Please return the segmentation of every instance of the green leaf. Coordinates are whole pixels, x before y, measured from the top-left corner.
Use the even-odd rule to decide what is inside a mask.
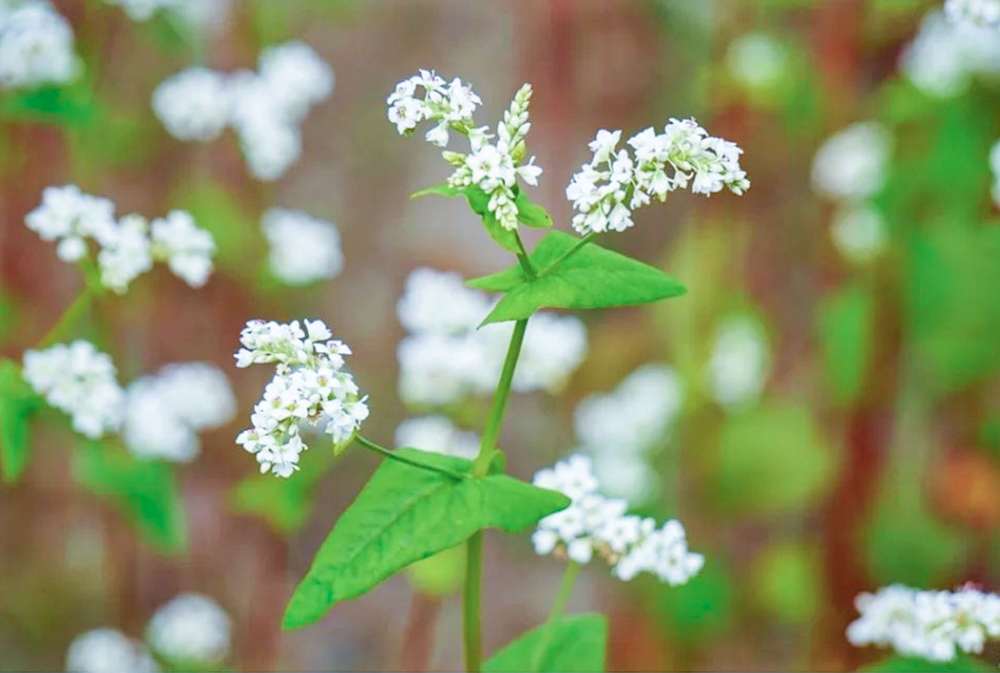
[[[543,307],[578,309],[593,309],[644,304],[683,294],[687,290],[680,282],[658,269],[590,242],[550,271],[530,280],[519,264],[498,273],[468,281],[470,287],[506,294],[482,324],[523,319]],[[534,269],[545,269],[577,244],[581,239],[559,231],[552,231],[543,238],[530,256]]]
[[[186,521],[179,492],[170,466],[161,462],[138,460],[121,447],[101,442],[86,442],[79,446],[75,456],[74,473],[77,480],[94,493],[113,502],[133,523],[144,538],[157,550],[167,553],[180,551],[186,547]]]
[[[317,621],[336,603],[359,596],[409,564],[460,544],[477,531],[492,527],[511,532],[521,531],[546,516],[568,506],[569,499],[556,492],[540,489],[505,475],[491,475],[481,479],[457,479],[388,459],[378,469],[350,507],[342,515],[317,553],[311,568],[292,596],[283,620],[284,629],[300,628]],[[465,473],[471,466],[470,461],[411,449],[399,449],[396,453],[439,467]]]
[[[515,200],[515,204],[518,210],[518,220],[530,227],[537,228],[550,228],[553,224],[553,220],[547,211],[540,205],[531,201],[526,195],[523,190],[518,190]]]
[[[86,126],[93,120],[96,113],[96,106],[91,93],[83,83],[63,87],[49,86],[26,90],[4,92],[0,99],[0,119],[6,121],[43,123],[65,126]]]
[[[859,286],[852,286],[838,292],[824,301],[819,312],[819,332],[824,368],[832,397],[838,403],[844,405],[852,403],[861,392],[871,363],[874,332],[874,301],[870,292]]]
[[[466,197],[471,209],[481,217],[488,234],[500,245],[510,251],[517,253],[521,250],[517,243],[516,232],[503,228],[495,216],[488,208],[490,196],[475,186],[470,186],[461,191]]]
[[[465,577],[466,547],[464,544],[446,550],[430,557],[416,562],[407,568],[406,572],[412,586],[419,592],[436,597],[445,597],[459,590]]]
[[[441,196],[447,198],[451,198],[462,194],[462,191],[445,183],[439,183],[414,192],[409,195],[409,199],[417,199],[432,195]]]
[[[22,376],[20,367],[16,362],[9,360],[0,360],[0,474],[6,483],[16,482],[27,466],[30,456],[29,418],[38,406],[38,398]]]
[[[543,625],[530,630],[502,648],[483,664],[483,671],[487,673],[502,673],[510,671],[541,672],[565,672],[600,673],[604,671],[608,634],[608,624],[605,616],[593,613],[566,616],[552,626],[551,633],[546,635],[547,625]],[[538,651],[544,640],[549,640],[540,656]]]
[[[859,671],[884,673],[907,672],[915,673],[924,672],[930,673],[996,671],[996,667],[988,665],[979,659],[959,654],[954,660],[943,662],[933,662],[917,657],[907,657],[894,655],[859,669]]]

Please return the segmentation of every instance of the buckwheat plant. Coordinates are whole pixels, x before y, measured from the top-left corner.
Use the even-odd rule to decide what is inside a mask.
[[[542,172],[527,151],[531,85],[520,87],[495,130],[476,124],[475,114],[482,100],[467,83],[425,70],[400,82],[388,98],[388,119],[402,136],[413,135],[426,122],[425,140],[438,147],[453,171],[446,181],[410,195],[464,196],[492,239],[515,256],[517,264],[494,274],[466,281],[467,287],[501,296],[496,301],[462,288],[459,277],[423,269],[412,276],[399,307],[400,320],[410,333],[400,351],[402,393],[432,409],[462,395],[481,393],[481,381],[492,378],[492,400],[480,433],[459,430],[442,414],[408,422],[395,435],[401,448],[387,449],[359,433],[368,414],[367,399],[344,367],[349,350],[321,321],[251,322],[243,332],[236,364],[274,363],[278,370],[252,413],[252,426],[236,440],[257,458],[262,470],[293,479],[306,444],[301,429],[312,424],[327,434],[336,454],[353,443],[387,458],[335,524],[287,606],[283,628],[296,629],[318,622],[335,604],[361,595],[414,562],[466,543],[463,629],[466,670],[595,670],[603,661],[608,624],[601,615],[562,616],[580,566],[599,558],[623,581],[646,572],[671,585],[684,583],[702,568],[704,557],[689,551],[683,526],[674,519],[665,523],[627,513],[627,501],[603,496],[588,457],[574,456],[538,473],[532,483],[507,475],[498,442],[511,390],[557,389],[582,356],[586,332],[568,323],[557,328],[552,315],[541,335],[571,334],[573,357],[566,359],[548,336],[541,338],[528,380],[517,374],[530,319],[541,309],[599,309],[648,303],[684,294],[684,285],[660,270],[595,244],[597,235],[631,228],[633,211],[682,188],[708,196],[726,189],[740,195],[749,187],[737,144],[710,136],[695,120],[670,120],[661,132],[649,127],[619,146],[623,132],[602,130],[590,145],[593,156],[574,177],[565,191],[575,210],[571,233],[551,230],[529,254],[519,234],[521,225],[548,230],[554,223],[544,208],[530,200],[524,188],[536,185]],[[507,645],[484,664],[481,646],[481,598],[484,531],[490,527],[517,534],[533,527],[536,552],[570,561],[547,622]],[[437,343],[439,352],[463,363],[457,371],[444,357],[420,360],[417,345]],[[508,341],[502,363],[495,367],[488,333]],[[446,379],[458,387],[444,396],[434,395],[432,381]],[[473,328],[512,322],[508,330]],[[437,312],[423,310],[437,293]],[[468,148],[450,148],[457,138]]]

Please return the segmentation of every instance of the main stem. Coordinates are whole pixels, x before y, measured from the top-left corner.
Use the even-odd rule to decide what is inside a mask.
[[[469,673],[478,673],[481,669],[482,650],[481,637],[481,605],[483,549],[483,534],[480,530],[468,540],[466,574],[464,592],[463,632],[465,649],[466,669]],[[473,463],[471,474],[477,478],[486,476],[497,444],[517,362],[524,339],[528,318],[516,321],[498,386],[491,405],[480,443],[479,453]]]
[[[552,605],[537,647],[533,656],[531,670],[539,670],[545,653],[551,642],[556,623],[559,621],[571,595],[581,567],[580,563],[570,560],[568,564],[558,591]]]

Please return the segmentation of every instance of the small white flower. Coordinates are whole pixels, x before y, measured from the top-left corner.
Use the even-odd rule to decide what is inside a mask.
[[[278,476],[288,477],[298,468],[299,454],[308,448],[299,436],[299,424],[305,422],[316,425],[321,423],[335,446],[347,442],[368,416],[367,397],[361,397],[352,376],[343,370],[344,356],[351,350],[339,341],[318,341],[332,336],[329,328],[321,321],[306,321],[307,333],[297,321],[285,324],[273,322],[250,321],[241,333],[242,349],[236,354],[237,366],[244,367],[254,363],[278,363],[277,373],[267,385],[251,416],[253,427],[240,433],[235,441],[257,457],[261,472],[271,471]]]
[[[716,331],[712,354],[707,368],[713,397],[723,406],[733,407],[750,403],[759,397],[766,381],[769,364],[769,354],[764,333],[758,322],[749,317],[737,316],[724,320]]]
[[[215,243],[210,233],[198,227],[190,214],[185,211],[173,210],[166,217],[152,221],[152,238],[154,245],[154,256],[166,259],[172,272],[193,287],[200,287],[205,284],[212,271],[212,257],[215,252]]]
[[[739,161],[742,150],[733,143],[711,136],[692,119],[682,120],[671,119],[661,135],[649,127],[626,141],[634,150],[634,160],[627,149],[616,150],[622,132],[601,130],[589,146],[595,156],[573,176],[566,190],[566,196],[577,212],[572,219],[573,228],[582,235],[609,231],[623,231],[633,226],[632,211],[650,202],[653,195],[663,202],[670,191],[691,185],[692,192],[710,195],[726,188],[739,196],[750,186]]]
[[[70,25],[49,3],[42,0],[29,0],[20,4],[16,4],[5,12],[0,23],[0,87],[21,88],[35,87],[48,84],[63,84],[74,80],[80,72],[79,64],[74,52],[74,37]]]
[[[101,271],[101,283],[120,294],[125,292],[133,279],[152,268],[153,262],[148,230],[149,226],[146,219],[138,215],[130,215],[122,218],[114,230],[102,238],[102,248],[97,258]]]
[[[57,344],[45,350],[27,350],[23,359],[23,374],[26,381],[53,406],[71,415],[73,428],[80,433],[92,438],[101,437],[104,433],[119,429],[123,418],[125,396],[116,379],[116,369],[109,355],[100,352],[88,341],[78,340],[70,344]]]
[[[560,491],[572,499],[569,508],[543,518],[532,538],[537,554],[544,555],[559,550],[576,563],[587,563],[596,555],[604,559],[617,578],[628,581],[641,572],[647,572],[672,585],[683,584],[700,571],[705,559],[701,555],[689,552],[683,527],[675,520],[668,521],[658,531],[654,520],[626,514],[627,504],[624,500],[609,499],[597,493],[598,483],[592,472],[592,461],[581,455],[574,456],[536,474],[533,483],[537,487]]]
[[[339,232],[334,224],[313,217],[303,212],[279,208],[272,208],[264,213],[261,226],[271,248],[269,259],[270,268],[279,279],[291,285],[303,285],[323,279],[336,277],[342,269],[343,263]]]
[[[200,448],[197,432],[220,426],[232,418],[235,413],[235,398],[227,378],[221,370],[209,364],[195,362],[167,365],[155,376],[140,378],[128,387],[123,434],[127,446],[133,454],[146,458],[154,458],[177,462],[189,462],[197,456]]]
[[[66,669],[71,673],[121,673],[125,671],[136,673],[153,673],[160,670],[141,644],[127,637],[119,631],[111,628],[102,628],[85,632],[74,639],[67,652]]]
[[[292,41],[264,49],[259,58],[259,76],[265,88],[283,110],[286,117],[298,123],[304,118],[310,107],[322,101],[330,95],[334,89],[335,79],[333,71],[316,53],[309,45],[300,41]]]
[[[117,226],[114,216],[114,205],[110,200],[84,194],[74,184],[61,187],[49,187],[44,190],[41,205],[27,215],[25,221],[27,226],[38,233],[43,240],[60,242],[57,252],[61,260],[69,262],[77,261],[87,254],[86,240],[93,239],[100,241],[115,238]]]
[[[885,127],[875,122],[859,122],[840,131],[828,138],[815,154],[812,170],[812,183],[816,191],[830,198],[852,201],[864,200],[878,191],[884,185],[891,146],[891,136]]]
[[[995,29],[985,29],[969,21],[950,22],[943,11],[935,11],[925,15],[915,40],[903,50],[900,63],[902,71],[913,84],[926,94],[938,98],[950,98],[965,92],[973,80],[982,77],[993,79],[1000,73],[1000,43]]]
[[[229,652],[231,644],[232,621],[228,614],[212,599],[200,594],[185,593],[178,596],[162,607],[155,613],[146,629],[146,638],[154,652],[172,661],[193,664],[217,664],[224,660]]]
[[[849,261],[860,264],[866,263],[879,255],[885,248],[888,242],[884,221],[879,211],[870,206],[849,206],[838,208],[831,226],[831,234],[835,245],[840,253]]]
[[[152,101],[153,110],[170,134],[179,140],[206,142],[216,139],[229,123],[234,102],[225,75],[202,67],[195,67],[169,77],[157,87],[153,94]]]
[[[952,24],[966,25],[994,31],[1000,34],[1000,0],[946,0],[944,7],[945,16]]]

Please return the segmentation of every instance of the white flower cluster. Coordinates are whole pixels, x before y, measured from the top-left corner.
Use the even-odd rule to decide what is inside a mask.
[[[626,148],[618,149],[622,131],[600,130],[589,146],[594,155],[589,164],[584,164],[574,176],[566,190],[566,197],[577,211],[572,220],[573,228],[582,235],[610,230],[623,231],[633,225],[632,212],[657,197],[662,203],[670,192],[690,186],[693,193],[709,195],[727,188],[739,196],[751,185],[739,163],[742,150],[735,143],[712,136],[693,119],[681,120],[671,119],[660,135],[651,127],[635,135],[626,142],[634,150],[634,159]]]
[[[1000,596],[982,592],[968,585],[954,592],[919,590],[900,585],[892,585],[878,590],[875,594],[861,593],[854,601],[861,616],[849,625],[846,638],[855,646],[873,645],[893,647],[900,655],[920,657],[932,661],[948,661],[954,659],[959,651],[967,653],[981,653],[987,640],[1000,638]]]
[[[74,80],[80,72],[80,66],[74,52],[74,35],[68,22],[45,0],[0,0],[0,87],[17,88],[26,88],[52,84],[63,84]]]
[[[833,217],[831,233],[835,245],[845,258],[856,263],[864,263],[878,256],[885,247],[887,240],[884,221],[880,212],[869,201],[885,184],[893,139],[888,129],[878,122],[858,122],[830,136],[817,151],[814,157],[811,176],[814,191],[838,203]]]
[[[528,185],[537,185],[542,169],[534,164],[534,157],[523,163],[526,152],[525,140],[530,127],[528,110],[533,89],[526,83],[516,93],[494,135],[485,127],[475,127],[472,116],[481,100],[469,86],[456,77],[450,84],[432,71],[422,70],[418,74],[398,83],[388,98],[388,117],[401,135],[412,133],[420,121],[432,121],[438,124],[424,135],[428,142],[443,148],[449,144],[449,128],[468,136],[471,146],[470,154],[446,151],[443,157],[456,168],[448,180],[449,185],[456,188],[477,187],[489,197],[487,207],[504,229],[513,230],[517,227],[518,209],[515,203],[518,176]]]
[[[683,401],[683,387],[681,378],[672,368],[661,364],[648,364],[637,368],[610,393],[590,395],[579,403],[574,418],[578,447],[576,451],[592,458],[594,471],[605,492],[612,496],[625,498],[634,505],[650,501],[656,494],[659,488],[657,471],[649,464],[650,457],[663,446],[681,409]]]
[[[124,10],[131,20],[138,22],[147,21],[160,11],[172,11],[189,25],[201,29],[214,28],[223,24],[227,19],[231,9],[232,0],[105,0],[109,4],[119,6]]]
[[[170,671],[178,666],[195,667],[199,670],[216,670],[229,653],[231,645],[232,621],[228,614],[213,600],[201,594],[185,593],[176,597],[157,611],[148,624],[145,635],[149,648],[113,628],[101,628],[86,632],[74,639],[68,650],[66,669],[72,673],[121,673],[125,671],[140,673],[153,673],[160,670],[150,652],[166,660]]]
[[[308,448],[301,438],[299,424],[305,420],[315,425],[323,423],[335,446],[343,445],[350,440],[368,415],[367,397],[359,398],[359,390],[352,376],[343,370],[345,362],[343,356],[352,352],[343,342],[333,340],[330,329],[320,320],[304,320],[305,331],[297,320],[287,324],[257,320],[248,322],[240,334],[243,347],[235,355],[238,368],[257,363],[277,363],[277,373],[267,385],[262,398],[254,408],[251,418],[253,427],[240,433],[235,441],[257,457],[261,472],[271,471],[278,476],[287,477],[297,470],[300,453]]]
[[[127,671],[134,673],[155,673],[159,669],[143,645],[129,638],[119,631],[111,628],[100,628],[83,633],[73,640],[68,650],[66,660],[66,670],[70,673],[120,673]]]
[[[23,377],[39,395],[43,395],[48,403],[70,415],[73,429],[88,437],[96,438],[121,426],[126,395],[116,380],[116,369],[109,355],[97,350],[93,344],[84,340],[78,340],[70,344],[57,344],[44,350],[27,350],[23,357]]]
[[[229,75],[198,67],[179,73],[167,79],[154,91],[152,102],[154,112],[170,134],[180,140],[206,142],[213,140],[229,125],[238,135],[250,172],[260,180],[272,181],[280,178],[302,153],[302,141],[299,127],[311,107],[329,96],[334,86],[333,70],[304,42],[293,41],[265,49],[258,58],[258,72],[240,71]]]
[[[400,367],[399,390],[404,403],[420,406],[446,405],[473,396],[487,395],[493,391],[501,371],[512,329],[512,323],[492,324],[476,328],[490,310],[491,303],[485,294],[464,287],[460,274],[420,268],[413,271],[407,280],[406,289],[397,306],[398,318],[409,333],[400,343],[397,352]],[[518,392],[541,390],[558,392],[582,361],[587,348],[586,329],[576,317],[538,313],[529,322],[512,386]]]
[[[672,585],[683,584],[700,571],[704,563],[704,556],[688,551],[684,528],[677,520],[669,520],[659,529],[654,519],[626,514],[627,503],[623,500],[605,498],[598,493],[598,484],[589,459],[580,455],[574,455],[550,468],[539,471],[532,482],[536,486],[564,493],[573,501],[569,507],[541,520],[532,539],[536,551],[540,556],[555,552],[579,563],[588,563],[596,553],[609,564],[615,577],[627,581],[645,571]]]
[[[264,213],[261,227],[270,246],[269,264],[272,271],[277,278],[290,285],[303,285],[337,276],[342,270],[344,261],[339,232],[334,224],[311,216],[304,212],[280,208],[272,208]]]
[[[430,452],[470,459],[474,459],[478,452],[480,439],[475,433],[459,429],[445,416],[431,415],[406,420],[397,427],[395,435],[395,446],[400,447],[410,447]]]
[[[946,0],[944,7],[944,14],[950,22],[960,25],[968,25],[1000,32],[1000,0]]]
[[[236,402],[228,380],[220,369],[207,363],[194,362],[168,365],[155,375],[136,380],[128,387],[122,435],[130,451],[139,457],[160,459],[175,462],[189,462],[196,457],[200,449],[198,432],[222,425],[234,416],[236,408]]]
[[[767,378],[770,361],[769,349],[763,328],[758,321],[748,316],[732,316],[722,321],[716,330],[712,354],[708,363],[708,372],[710,388],[714,398],[723,406],[736,407],[753,402],[760,396]]]
[[[87,240],[94,240],[100,248],[97,258],[103,285],[119,293],[124,293],[133,279],[152,268],[154,260],[166,262],[173,273],[193,287],[203,286],[211,273],[215,244],[211,234],[198,227],[189,213],[176,210],[150,223],[140,215],[126,215],[116,222],[113,201],[83,193],[74,184],[61,187],[49,187],[44,190],[42,204],[26,216],[26,225],[47,241],[58,241],[57,254],[63,261],[74,262],[86,257],[88,250]]]
[[[230,649],[232,627],[231,618],[215,601],[204,595],[184,592],[159,609],[150,620],[146,630],[146,639],[154,653],[174,662],[185,662],[189,664],[218,664],[226,658]]]
[[[995,30],[986,30],[968,21],[952,24],[942,12],[936,11],[926,15],[914,40],[901,54],[901,68],[908,79],[919,89],[929,96],[940,98],[949,98],[964,93],[975,79],[987,79],[995,82],[1000,76],[1000,41]]]

